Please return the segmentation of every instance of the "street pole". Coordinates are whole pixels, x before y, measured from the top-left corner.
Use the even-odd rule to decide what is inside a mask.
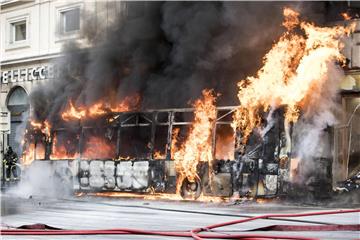
[[[2,137],[2,163],[1,162],[2,166],[1,164],[2,168],[2,178],[1,187],[3,187],[5,183],[5,173],[6,175],[5,166],[4,159],[5,143],[5,138],[4,136],[7,131],[1,131]]]

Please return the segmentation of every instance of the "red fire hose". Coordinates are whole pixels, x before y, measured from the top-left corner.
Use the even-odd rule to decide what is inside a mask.
[[[246,219],[243,219],[226,222],[218,224],[210,225],[204,228],[200,228],[191,230],[192,236],[193,238],[197,240],[201,240],[202,238],[197,234],[203,231],[207,231],[216,228],[242,223],[251,221],[259,219],[264,219],[278,217],[303,217],[307,216],[324,215],[347,213],[360,212],[360,209],[352,209],[350,210],[339,210],[333,211],[313,212],[308,213],[290,214],[272,214],[262,215]],[[305,239],[303,238],[297,238],[300,239]]]
[[[202,232],[217,228],[251,221],[259,219],[263,219],[281,217],[301,217],[321,215],[339,214],[348,213],[360,212],[360,209],[353,209],[349,210],[341,210],[305,213],[293,214],[270,214],[252,217],[251,218],[238,220],[216,224],[201,228],[194,229],[190,231],[181,232],[159,231],[152,231],[136,229],[120,228],[116,229],[82,230],[53,230],[37,229],[33,230],[25,229],[20,230],[10,229],[3,229],[0,231],[1,235],[110,235],[152,235],[172,237],[191,237],[198,240],[214,238],[221,239],[249,239],[253,240],[260,239],[288,239],[311,240],[318,238],[314,238],[295,236],[287,236],[283,235],[281,236],[257,234],[225,234],[213,233],[209,234],[201,233]]]

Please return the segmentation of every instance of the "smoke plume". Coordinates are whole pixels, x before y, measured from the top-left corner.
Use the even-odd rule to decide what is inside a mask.
[[[236,83],[245,76],[255,72],[261,64],[261,58],[271,46],[273,40],[278,38],[283,30],[281,26],[283,8],[285,3],[179,2],[152,3],[146,2],[128,2],[128,11],[133,12],[127,17],[119,17],[104,31],[99,31],[93,19],[86,14],[83,33],[86,41],[92,44],[91,48],[81,47],[76,41],[70,42],[64,48],[64,56],[55,62],[59,75],[49,84],[36,89],[31,95],[31,102],[34,112],[34,118],[41,121],[48,119],[53,124],[71,99],[77,105],[89,105],[100,100],[111,102],[121,101],[127,96],[139,94],[141,98],[141,108],[188,107],[188,102],[201,96],[201,91],[206,88],[213,89],[222,95],[219,100],[219,105],[236,105]]]

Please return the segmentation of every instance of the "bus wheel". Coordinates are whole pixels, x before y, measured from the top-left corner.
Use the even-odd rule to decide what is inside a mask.
[[[194,182],[188,180],[190,179],[186,178],[185,178],[182,183],[180,193],[183,199],[195,200],[200,197],[202,190],[200,180],[196,179]]]

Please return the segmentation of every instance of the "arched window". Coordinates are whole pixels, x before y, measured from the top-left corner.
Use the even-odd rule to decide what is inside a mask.
[[[23,118],[24,114],[26,114],[29,108],[29,101],[28,96],[25,90],[21,87],[17,86],[10,91],[7,98],[7,107],[11,114],[11,130],[8,136],[8,145],[12,146],[12,147],[17,153],[20,157],[21,151],[22,153],[21,147],[21,143],[20,145],[21,139],[18,137],[23,135],[19,132],[21,128],[19,128],[21,124],[24,119]]]
[[[28,98],[28,96],[24,89],[21,87],[16,87],[11,91],[9,97],[8,95],[8,99],[7,103],[8,107],[24,105],[29,105]]]

